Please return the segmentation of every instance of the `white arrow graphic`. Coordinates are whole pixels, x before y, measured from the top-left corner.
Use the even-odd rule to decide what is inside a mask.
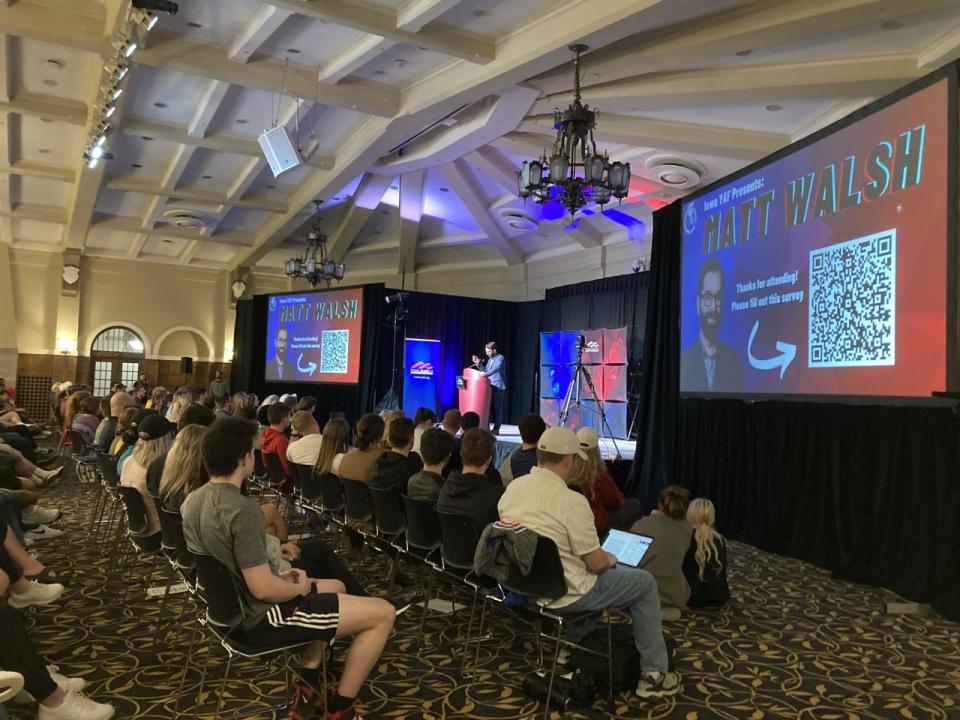
[[[751,331],[748,342],[748,358],[750,365],[754,368],[761,370],[769,370],[779,367],[781,381],[787,368],[796,356],[796,345],[778,341],[776,343],[776,349],[781,353],[769,359],[756,359],[752,353],[752,344],[759,328],[759,321],[756,321]]]
[[[301,364],[303,355],[302,353],[298,356],[297,363],[297,368],[298,372],[312,375],[317,368],[317,364],[311,361],[305,368]]]

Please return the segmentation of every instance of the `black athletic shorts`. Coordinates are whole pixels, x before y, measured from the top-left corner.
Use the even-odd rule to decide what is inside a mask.
[[[339,596],[335,593],[323,593],[311,592],[305,596],[300,596],[285,602],[273,605],[258,626],[243,633],[242,640],[253,645],[264,644],[309,642],[319,640],[330,642],[335,636],[339,625]]]

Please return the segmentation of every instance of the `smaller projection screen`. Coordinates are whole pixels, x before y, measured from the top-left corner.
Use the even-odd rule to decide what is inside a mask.
[[[362,287],[272,295],[268,297],[268,305],[264,378],[266,382],[337,383],[356,384],[359,377],[363,299]]]
[[[682,208],[683,236],[681,296],[680,391],[687,394],[929,397],[932,391],[948,389],[947,367],[956,333],[950,328],[954,309],[947,296],[956,256],[947,241],[954,227],[956,156],[956,88],[952,69],[934,74],[816,138],[684,200]]]

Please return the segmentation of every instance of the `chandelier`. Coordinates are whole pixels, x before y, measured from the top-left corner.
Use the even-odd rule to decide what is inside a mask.
[[[326,252],[326,246],[327,238],[320,228],[320,206],[323,200],[313,200],[316,207],[316,218],[313,226],[308,235],[306,248],[301,256],[292,258],[286,261],[284,267],[285,274],[292,278],[302,278],[308,281],[315,288],[319,282],[325,281],[329,284],[333,280],[343,280],[345,265],[335,263],[332,259],[328,259]]]
[[[615,197],[621,200],[627,196],[630,178],[630,163],[609,162],[606,150],[602,155],[598,153],[593,135],[598,113],[581,102],[580,79],[580,54],[588,49],[586,45],[576,44],[568,48],[575,53],[574,68],[574,102],[564,111],[554,110],[554,127],[557,133],[551,156],[524,162],[519,173],[519,195],[523,198],[533,197],[539,203],[557,200],[572,214],[591,201],[602,206]]]

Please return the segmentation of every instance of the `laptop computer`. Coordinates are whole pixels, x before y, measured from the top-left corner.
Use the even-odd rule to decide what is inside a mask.
[[[617,557],[618,563],[632,567],[638,567],[654,539],[649,536],[611,528],[601,548]]]

